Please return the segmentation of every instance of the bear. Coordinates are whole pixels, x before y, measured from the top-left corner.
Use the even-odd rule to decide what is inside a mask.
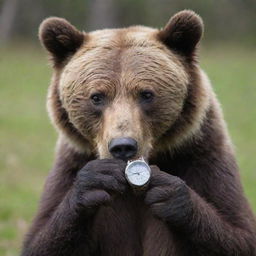
[[[88,33],[79,31],[65,19],[54,17],[48,18],[42,22],[39,31],[39,38],[49,54],[53,68],[53,74],[48,93],[47,104],[50,118],[59,135],[56,148],[56,157],[54,165],[47,179],[37,214],[23,244],[21,256],[69,256],[73,255],[150,256],[195,256],[200,255],[217,256],[256,256],[256,229],[255,220],[242,188],[232,143],[229,137],[220,106],[207,76],[199,66],[198,55],[198,46],[203,33],[203,22],[199,15],[188,9],[173,15],[164,28],[158,29],[141,26],[133,26],[125,28],[99,30]],[[149,183],[141,190],[134,189],[125,178],[126,161],[136,160],[142,156],[151,168],[151,177]]]

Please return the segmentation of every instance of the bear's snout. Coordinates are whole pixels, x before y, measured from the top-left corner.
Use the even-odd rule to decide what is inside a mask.
[[[114,158],[121,159],[126,161],[131,158],[134,157],[137,153],[138,147],[137,145],[137,141],[130,137],[122,137],[120,138],[115,138],[111,140],[108,146],[109,151]]]

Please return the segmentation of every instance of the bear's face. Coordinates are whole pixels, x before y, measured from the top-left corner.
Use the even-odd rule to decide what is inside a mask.
[[[115,138],[130,137],[137,141],[138,151],[135,157],[142,156],[147,157],[154,143],[172,124],[180,113],[186,95],[188,80],[187,75],[181,63],[177,57],[162,46],[155,40],[148,40],[156,31],[140,28],[133,31],[128,30],[105,31],[103,33],[89,34],[90,41],[85,43],[65,67],[60,77],[60,94],[62,103],[69,116],[70,120],[81,134],[92,144],[101,158],[106,158],[110,157],[108,146],[111,140]]]
[[[192,36],[188,37],[189,29],[185,34],[190,42],[182,44],[179,40],[183,40],[181,31],[172,31],[182,18],[178,16],[169,22],[165,29],[161,31],[140,26],[123,29],[116,29],[97,31],[84,35],[62,19],[53,18],[42,24],[40,36],[45,46],[53,55],[55,67],[55,73],[59,102],[66,114],[65,126],[61,120],[54,120],[64,133],[72,139],[72,131],[65,132],[67,124],[72,125],[72,129],[78,135],[75,141],[79,143],[79,135],[81,141],[86,141],[86,145],[81,143],[79,147],[88,147],[101,158],[109,158],[113,155],[108,147],[114,139],[123,138],[130,138],[136,141],[137,147],[136,152],[129,158],[137,158],[142,156],[148,158],[156,144],[180,117],[188,91],[190,77],[187,71],[188,59],[192,58],[194,48],[201,35],[197,35],[197,40]],[[186,11],[192,21],[188,21],[195,27],[193,18],[201,24],[201,20],[193,13]],[[57,36],[52,34],[62,31],[66,33]],[[172,32],[176,37],[168,38]],[[50,108],[56,106],[52,103]],[[170,49],[169,44],[175,50]],[[50,110],[56,113],[56,109]],[[51,41],[52,37],[56,41]]]

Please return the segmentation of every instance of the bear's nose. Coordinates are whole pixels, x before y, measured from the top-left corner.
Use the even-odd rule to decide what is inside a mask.
[[[120,138],[116,138],[111,140],[108,147],[110,152],[114,158],[122,159],[123,160],[127,160],[130,158],[131,158],[136,155],[137,151],[137,141],[129,137],[122,137]]]

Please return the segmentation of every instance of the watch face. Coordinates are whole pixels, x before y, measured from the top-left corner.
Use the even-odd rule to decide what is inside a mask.
[[[128,164],[128,165],[125,172],[126,176],[126,177],[131,184],[138,186],[142,186],[146,184],[149,181],[151,172],[150,167],[144,161],[140,161],[134,161]]]

